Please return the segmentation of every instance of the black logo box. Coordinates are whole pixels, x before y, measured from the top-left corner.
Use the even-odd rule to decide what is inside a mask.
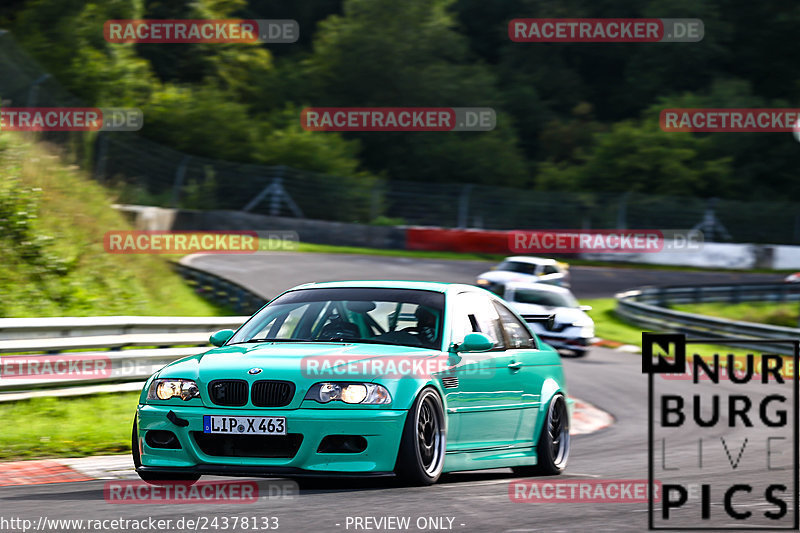
[[[800,388],[798,361],[800,360],[800,339],[773,339],[765,340],[743,339],[724,339],[725,344],[735,345],[740,343],[749,347],[763,345],[766,353],[777,345],[791,345],[793,354],[793,400],[792,404],[793,418],[793,504],[794,523],[790,526],[765,527],[761,525],[734,527],[684,527],[680,526],[664,527],[656,527],[654,523],[654,452],[653,448],[654,424],[653,416],[654,408],[654,374],[676,373],[685,373],[687,364],[686,349],[687,344],[704,345],[718,345],[722,339],[686,339],[685,334],[642,332],[642,372],[648,374],[648,530],[705,531],[800,530],[800,468],[798,468],[798,454],[800,450],[800,428],[798,416],[798,395]],[[671,358],[662,357],[660,353],[669,354]]]

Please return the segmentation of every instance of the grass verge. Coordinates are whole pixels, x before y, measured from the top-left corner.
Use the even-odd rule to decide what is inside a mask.
[[[615,314],[616,300],[611,298],[591,299],[581,300],[581,304],[592,306],[592,310],[588,313],[595,323],[596,336],[603,339],[636,346],[641,349],[641,335],[644,330],[623,320]],[[725,346],[704,345],[696,348],[694,353],[698,353],[703,356],[711,356],[715,353],[726,354],[730,353],[739,356],[748,354],[748,350],[733,348]]]
[[[75,457],[106,454],[123,453],[130,451],[131,430],[139,393],[126,392],[113,394],[101,394],[83,397],[49,398],[36,398],[24,401],[0,403],[0,418],[3,422],[3,429],[0,433],[0,460],[64,457]]]
[[[766,324],[789,327],[798,327],[798,311],[800,307],[800,303],[796,302],[777,303],[771,302],[748,302],[746,303],[707,303],[671,305],[670,308],[679,311],[741,321]]]

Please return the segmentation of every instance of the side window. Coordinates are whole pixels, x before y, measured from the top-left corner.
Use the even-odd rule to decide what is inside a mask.
[[[485,295],[470,293],[463,293],[456,296],[456,305],[453,328],[453,342],[460,343],[468,333],[476,332],[485,333],[495,344],[495,350],[505,349],[504,339],[501,328],[500,318],[491,301]]]
[[[545,275],[558,273],[559,272],[558,268],[552,265],[545,265],[544,268],[543,272]]]
[[[509,348],[513,349],[526,348],[534,348],[535,344],[532,336],[529,332],[525,325],[521,323],[513,313],[500,303],[494,302],[509,341]]]

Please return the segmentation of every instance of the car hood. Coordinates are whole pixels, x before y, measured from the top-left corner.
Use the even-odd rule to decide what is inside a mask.
[[[494,271],[488,271],[481,274],[476,278],[481,279],[486,279],[492,282],[496,282],[503,283],[520,281],[521,282],[528,282],[537,281],[538,277],[534,275],[508,271],[492,270]]]
[[[204,384],[216,379],[244,379],[250,381],[265,379],[285,380],[297,383],[305,381],[315,382],[320,380],[333,379],[349,380],[356,379],[373,380],[392,373],[398,361],[405,359],[433,359],[442,355],[441,351],[414,347],[357,343],[269,343],[232,345],[213,349],[205,353],[176,361],[162,368],[159,378],[170,377],[192,379]],[[248,373],[254,369],[262,369],[257,375]]]

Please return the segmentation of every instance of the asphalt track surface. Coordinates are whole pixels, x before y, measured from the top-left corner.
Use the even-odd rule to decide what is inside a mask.
[[[291,499],[268,500],[250,504],[163,504],[130,505],[105,502],[103,480],[0,488],[0,519],[29,518],[36,526],[40,518],[57,519],[173,519],[188,518],[279,517],[279,531],[389,531],[393,529],[354,528],[354,517],[408,517],[412,526],[405,531],[436,530],[418,521],[430,517],[452,517],[451,531],[646,531],[649,506],[645,503],[512,502],[508,485],[518,479],[507,468],[469,473],[454,473],[432,487],[402,487],[387,479],[361,480],[315,480],[302,483],[299,494]],[[607,411],[615,417],[615,424],[596,433],[573,437],[571,455],[566,474],[550,480],[647,480],[647,379],[641,372],[641,356],[597,347],[584,359],[563,359],[570,393]],[[249,256],[242,257],[202,256],[193,258],[191,264],[231,278],[269,296],[298,283],[318,279],[371,278],[410,278],[469,282],[489,264],[483,263],[317,254],[300,255],[285,252],[267,257]],[[690,431],[669,437],[664,465],[683,468],[688,479],[713,484],[712,512],[717,528],[739,525],[724,515],[719,491],[729,483],[733,472],[738,483],[745,479],[760,491],[770,481],[787,478],[786,472],[765,470],[764,438],[780,433],[735,427],[708,430],[702,434],[706,443],[702,470],[696,468],[699,433]],[[603,297],[638,285],[729,281],[776,278],[769,276],[574,267],[573,286],[580,297]],[[738,508],[760,514],[773,508],[758,491],[751,497],[737,496]],[[695,525],[701,507],[693,498],[669,526]],[[655,384],[670,390],[692,392],[691,382],[655,378]],[[792,456],[790,439],[777,445],[785,454],[773,456],[776,464]],[[745,436],[751,444],[743,450],[736,470],[728,464],[737,458]],[[724,392],[739,391],[731,384],[716,385]],[[730,454],[721,451],[719,437],[725,437]],[[199,531],[244,531],[244,528],[222,530],[221,526]],[[676,475],[674,471],[657,471],[665,477]],[[763,393],[750,394],[756,404]],[[5,526],[3,531],[22,531]]]
[[[482,261],[445,260],[347,254],[274,252],[247,255],[198,254],[184,258],[185,263],[236,282],[267,298],[271,298],[296,285],[316,281],[364,279],[388,279],[442,281],[473,284],[478,276],[497,263]],[[771,281],[779,281],[784,276],[773,274],[760,274],[729,272],[717,272],[574,266],[570,268],[572,289],[578,298],[598,298],[611,297],[616,293],[640,286]]]

